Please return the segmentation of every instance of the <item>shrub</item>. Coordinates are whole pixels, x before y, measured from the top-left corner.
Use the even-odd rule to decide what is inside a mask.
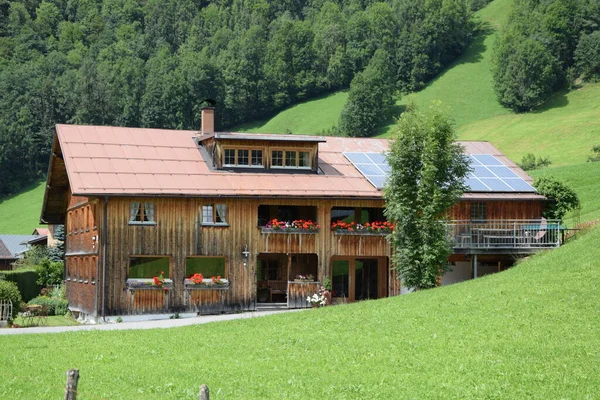
[[[29,301],[28,304],[33,305],[39,305],[46,306],[48,310],[48,315],[65,315],[68,311],[68,301],[64,299],[60,299],[52,298],[44,296],[39,296]]]
[[[53,262],[46,258],[39,263],[35,268],[39,276],[37,283],[43,286],[49,286],[58,285],[62,283],[63,279],[63,271],[64,267],[62,262]]]
[[[522,169],[526,171],[538,169],[549,166],[552,163],[549,157],[541,157],[536,158],[535,154],[529,153],[522,157],[522,161],[518,164]]]
[[[588,157],[588,162],[600,162],[600,145],[594,145],[592,149],[592,155]]]
[[[22,301],[21,295],[17,286],[14,282],[4,281],[0,281],[0,300],[10,300],[13,306],[13,310],[12,315],[13,319],[16,317],[20,309],[20,305]]]
[[[564,182],[553,177],[548,176],[546,177],[540,177],[535,179],[533,185],[539,193],[553,201],[547,205],[544,213],[544,217],[552,219],[557,219],[561,220],[568,211],[576,209],[580,207],[580,201],[576,192],[568,185]]]
[[[21,270],[7,271],[0,271],[0,279],[3,279],[7,281],[14,282],[17,286],[21,294],[23,301],[26,302],[39,295],[41,287],[35,282],[40,278],[37,272],[31,269],[19,269]]]

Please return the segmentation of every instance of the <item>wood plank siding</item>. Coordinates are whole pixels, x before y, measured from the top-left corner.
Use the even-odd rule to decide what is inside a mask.
[[[262,254],[315,254],[317,258],[317,280],[322,281],[325,276],[330,276],[332,259],[359,257],[383,257],[387,260],[391,255],[391,250],[384,236],[366,235],[339,235],[329,229],[332,207],[371,208],[383,208],[383,199],[361,200],[326,199],[226,198],[178,198],[110,197],[107,206],[107,258],[106,315],[115,315],[157,312],[164,309],[168,298],[168,311],[194,311],[204,313],[254,309],[256,301],[257,255]],[[67,216],[67,276],[80,269],[89,278],[66,281],[71,305],[94,315],[100,315],[101,290],[95,287],[100,284],[102,273],[102,213],[104,199],[71,198]],[[258,225],[258,210],[260,205],[316,207],[316,221],[321,226],[318,232],[308,234],[263,232]],[[173,280],[173,289],[166,294],[151,290],[139,291],[133,296],[126,286],[132,256],[151,256],[170,257],[168,277]],[[184,283],[187,256],[225,256],[225,277],[230,283],[228,290],[186,290]],[[541,216],[542,203],[538,202],[516,201],[487,201],[488,218],[532,218]],[[227,208],[227,226],[202,226],[202,205],[226,204]],[[154,224],[129,224],[131,202],[150,202],[154,204]],[[394,268],[388,268],[382,295],[396,295],[401,292]],[[469,219],[471,202],[464,201],[456,205],[449,213],[452,219]],[[241,251],[247,244],[250,255],[245,266]],[[75,294],[84,286],[84,294]]]
[[[92,315],[97,315],[98,306],[97,295],[99,288],[99,262],[100,258],[99,243],[99,231],[98,226],[100,206],[99,200],[76,196],[69,196],[65,229],[65,279],[67,296],[72,310],[80,310]]]

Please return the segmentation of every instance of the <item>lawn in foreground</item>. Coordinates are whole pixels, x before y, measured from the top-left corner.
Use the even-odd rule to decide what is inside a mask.
[[[213,399],[345,398],[350,399],[447,398],[592,398],[600,392],[600,317],[600,274],[600,228],[555,251],[534,257],[511,270],[465,283],[399,297],[275,316],[163,330],[110,332],[83,332],[2,337],[0,398],[60,398],[67,368],[81,369],[80,398],[145,398],[166,399],[197,398],[199,384],[208,383]]]

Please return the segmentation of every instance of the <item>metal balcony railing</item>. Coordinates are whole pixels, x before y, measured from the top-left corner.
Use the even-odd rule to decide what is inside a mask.
[[[560,247],[563,228],[558,220],[549,220],[543,219],[522,219],[477,221],[465,220],[452,220],[447,222],[448,234],[454,248],[471,249],[539,249]]]

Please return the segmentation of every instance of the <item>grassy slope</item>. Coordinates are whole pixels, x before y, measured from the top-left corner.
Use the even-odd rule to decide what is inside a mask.
[[[80,394],[82,398],[196,398],[200,383],[208,383],[214,398],[345,398],[349,399],[432,398],[540,398],[594,398],[600,391],[600,327],[599,308],[600,228],[557,250],[536,256],[508,271],[464,283],[399,297],[276,316],[165,330],[85,332],[2,337],[0,398],[58,398],[62,394],[65,372],[68,368],[80,368]]]
[[[290,131],[296,134],[318,134],[331,128],[337,125],[341,112],[348,96],[348,92],[339,92],[318,99],[309,101],[295,105],[281,112],[271,119],[267,121],[260,121],[241,125],[233,129],[234,131],[247,132],[272,133],[286,133]]]
[[[39,220],[45,187],[45,182],[41,182],[30,187],[18,195],[8,199],[0,200],[0,233],[5,234],[31,234],[35,228],[40,227]]]
[[[579,216],[575,213],[570,213],[566,215],[565,222],[572,227],[578,222],[578,218],[582,222],[596,219],[600,219],[600,162],[594,163],[586,163],[574,165],[543,169],[538,171],[529,171],[533,177],[550,175],[561,179],[571,185],[577,192],[580,198],[582,205]]]

